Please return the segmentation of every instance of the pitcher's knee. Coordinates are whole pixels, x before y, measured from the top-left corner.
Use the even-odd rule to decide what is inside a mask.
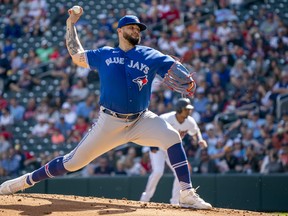
[[[66,170],[68,170],[70,172],[78,171],[79,170],[85,166],[87,165],[85,163],[84,165],[80,162],[82,161],[76,161],[72,158],[69,157],[69,154],[68,154],[64,156],[63,164]]]
[[[168,139],[165,143],[161,144],[164,146],[162,148],[166,150],[172,146],[174,145],[182,142],[181,138],[178,132],[177,132],[175,133],[174,133],[169,136],[169,141]]]

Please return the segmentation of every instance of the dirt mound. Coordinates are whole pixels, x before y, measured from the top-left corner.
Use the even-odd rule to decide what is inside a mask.
[[[186,209],[162,203],[145,203],[123,199],[122,200],[91,197],[72,196],[47,194],[13,194],[15,195],[0,196],[0,216],[23,215],[35,216],[50,215],[73,215],[77,216],[98,215],[140,216],[155,216],[153,215],[170,216],[205,216],[209,215],[218,216],[228,215],[239,216],[250,216],[259,215],[263,216],[268,215],[273,215],[273,214],[248,211],[218,208],[214,208],[211,210],[200,210]]]

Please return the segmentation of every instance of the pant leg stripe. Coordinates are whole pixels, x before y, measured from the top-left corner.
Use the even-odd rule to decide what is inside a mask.
[[[49,164],[46,164],[45,167],[45,171],[47,175],[49,178],[53,178],[55,176],[51,175],[51,174],[49,170]]]
[[[67,156],[68,157],[64,156],[63,163],[66,163],[67,162],[73,157],[77,150],[87,137],[89,133],[89,131],[82,139],[79,143],[75,148],[75,149],[70,152]]]

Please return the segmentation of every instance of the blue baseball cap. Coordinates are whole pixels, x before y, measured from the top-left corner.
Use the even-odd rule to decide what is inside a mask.
[[[118,28],[120,28],[124,26],[129,25],[135,24],[139,26],[140,27],[140,31],[143,31],[147,29],[147,26],[139,21],[139,18],[133,15],[127,15],[123,17],[119,20],[118,24]]]

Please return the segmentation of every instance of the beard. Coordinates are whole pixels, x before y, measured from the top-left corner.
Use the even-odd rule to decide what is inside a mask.
[[[140,37],[135,38],[131,36],[125,32],[123,34],[123,38],[125,38],[128,42],[134,46],[139,44],[141,39]]]

